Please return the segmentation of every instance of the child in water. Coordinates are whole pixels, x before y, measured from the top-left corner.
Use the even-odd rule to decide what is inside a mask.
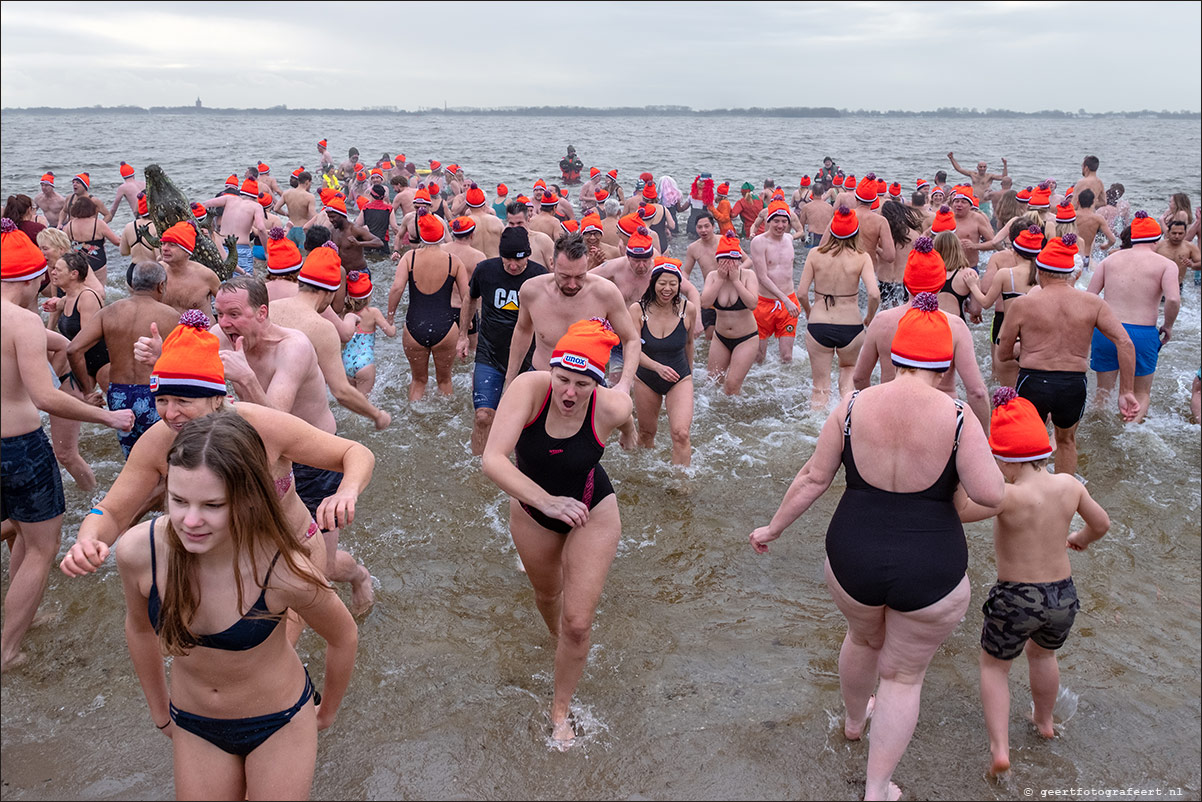
[[[367,271],[352,271],[347,277],[346,310],[357,318],[354,334],[344,347],[343,354],[344,368],[352,385],[369,398],[374,385],[376,374],[374,355],[376,328],[381,328],[388,337],[396,337],[397,330],[377,307],[369,305],[373,288],[370,275]]]
[[[1060,685],[1056,652],[1065,642],[1079,607],[1066,548],[1082,552],[1109,529],[1109,516],[1072,475],[1049,474],[1044,468],[1052,450],[1044,424],[1034,406],[1008,386],[995,391],[989,443],[1006,481],[1004,500],[999,508],[988,508],[970,501],[960,488],[956,501],[962,522],[983,520],[996,515],[994,533],[998,579],[983,606],[980,664],[981,696],[992,756],[990,775],[997,776],[1010,769],[1008,733],[1010,706],[1008,675],[1012,661],[1026,651],[1034,709],[1033,721],[1041,737],[1055,737],[1052,713]],[[1084,528],[1068,533],[1075,512],[1082,515]]]

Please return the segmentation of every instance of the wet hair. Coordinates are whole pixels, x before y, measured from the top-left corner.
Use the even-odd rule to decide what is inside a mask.
[[[889,200],[882,204],[880,213],[888,222],[892,239],[895,244],[908,242],[911,237],[911,232],[922,232],[922,217],[918,211],[895,200]]]
[[[152,291],[167,280],[166,270],[161,263],[154,261],[144,261],[131,266],[128,283],[133,292],[145,292]]]
[[[935,173],[935,178],[937,182],[942,182],[946,181],[947,177],[947,173],[943,170],[940,170]]]
[[[70,250],[60,258],[65,262],[69,272],[73,272],[78,274],[78,279],[81,283],[87,278],[89,271],[89,263],[86,257],[78,251]]]
[[[655,286],[659,279],[665,275],[669,275],[678,279],[677,292],[671,302],[671,307],[674,313],[679,315],[680,311],[680,306],[683,297],[682,286],[683,283],[678,275],[670,271],[665,271],[654,281],[650,282],[647,289],[640,298],[638,302],[645,318],[649,305],[656,303],[657,294]]]
[[[716,229],[717,225],[714,215],[708,209],[703,207],[696,215],[696,222],[704,219],[708,220]]]
[[[39,232],[36,237],[36,244],[40,247],[52,248],[62,251],[70,250],[71,246],[71,241],[67,234],[60,229],[48,227]]]
[[[1022,211],[1019,203],[1017,200],[1017,193],[1013,190],[1008,190],[1002,194],[997,203],[996,208],[996,216],[999,222],[1004,223],[1018,217]]]
[[[1091,190],[1087,188],[1077,194],[1077,198],[1080,208],[1091,208],[1096,198],[1095,193]]]
[[[1120,245],[1120,250],[1127,250],[1132,248],[1133,244],[1131,238],[1131,225],[1128,225],[1123,228],[1119,239]]]
[[[1116,206],[1119,199],[1123,196],[1125,189],[1122,184],[1115,182],[1106,190],[1106,203],[1111,206]]]
[[[269,304],[269,298],[266,286],[262,280],[252,276],[236,276],[221,283],[217,293],[227,292],[229,293],[246,290],[248,305],[254,310]]]
[[[528,210],[525,204],[516,200],[513,200],[506,205],[506,209],[507,215],[523,214],[524,215],[528,213]]]
[[[327,227],[319,225],[312,225],[306,233],[304,244],[304,249],[308,252],[320,247],[332,239],[332,233]]]
[[[959,239],[954,231],[944,231],[937,234],[934,239],[934,247],[943,259],[947,273],[951,274],[960,269],[970,266],[968,258]]]
[[[574,261],[586,258],[588,251],[587,246],[582,236],[578,233],[565,233],[555,242],[554,259],[556,263],[562,254],[566,259]]]
[[[404,176],[397,175],[399,176],[394,176],[390,179],[389,184],[395,187],[409,187],[408,179]]]
[[[927,200],[926,194],[920,191],[916,191],[912,193],[911,199],[911,203],[916,206],[923,206],[926,204]]]
[[[1166,231],[1170,231],[1176,226],[1181,226],[1182,228],[1189,229],[1185,221],[1178,219],[1170,220],[1166,228]]]
[[[72,217],[85,218],[95,217],[97,214],[96,206],[92,199],[86,195],[79,195],[74,198],[70,205],[70,214]]]
[[[216,412],[188,421],[176,437],[167,458],[169,499],[172,468],[191,470],[207,467],[224,485],[230,537],[234,546],[232,565],[239,610],[245,609],[241,564],[244,555],[249,556],[252,575],[257,586],[266,589],[258,582],[262,554],[278,552],[289,569],[313,587],[315,595],[329,587],[309,562],[290,527],[275,489],[263,440],[253,426],[235,412]],[[189,627],[202,598],[196,583],[197,557],[186,550],[168,514],[164,528],[167,547],[167,573],[159,619],[159,647],[165,655],[181,656],[200,643]],[[284,612],[258,615],[263,618],[281,620]]]
[[[1096,172],[1100,164],[1099,159],[1095,156],[1089,155],[1084,158],[1082,165],[1091,171]]]
[[[32,200],[29,196],[22,194],[9,195],[3,209],[3,217],[11,220],[15,223],[19,223],[33,206]]]

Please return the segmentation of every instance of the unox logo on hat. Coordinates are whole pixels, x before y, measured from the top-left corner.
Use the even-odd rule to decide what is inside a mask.
[[[152,374],[150,378],[149,384],[149,388],[152,393],[156,393],[158,389],[159,384],[158,375]]]
[[[561,358],[564,366],[580,370],[587,370],[589,366],[588,360],[584,357],[576,354],[568,353],[564,353]]]

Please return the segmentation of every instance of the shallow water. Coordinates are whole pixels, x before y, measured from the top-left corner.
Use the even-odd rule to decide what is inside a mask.
[[[508,504],[469,455],[470,371],[456,367],[454,399],[407,403],[408,370],[398,341],[380,337],[376,400],[395,416],[385,433],[338,408],[340,433],[363,441],[378,454],[376,474],[343,541],[379,580],[376,608],[362,621],[356,674],[336,725],[321,736],[314,798],[859,798],[868,746],[843,740],[836,661],[845,627],[822,582],[823,539],[843,478],[764,556],[751,552],[746,533],[767,520],[815,442],[824,416],[809,411],[810,372],[803,347],[786,367],[774,355],[749,375],[744,398],[729,399],[703,381],[705,346],[699,343],[693,468],[671,470],[665,420],[655,450],[628,454],[612,446],[604,460],[620,498],[624,535],[598,611],[591,657],[576,698],[581,745],[562,755],[547,746],[553,655],[508,535]],[[1189,386],[1200,359],[1199,292],[1188,285],[1173,342],[1163,351],[1148,423],[1124,428],[1110,412],[1088,411],[1080,431],[1081,472],[1113,521],[1108,537],[1071,559],[1083,609],[1061,657],[1062,682],[1079,700],[1059,739],[1044,743],[1024,721],[1029,702],[1024,662],[1012,670],[1012,777],[1001,784],[984,780],[988,751],[978,695],[979,607],[994,576],[990,525],[968,525],[973,604],[928,671],[919,728],[894,777],[911,798],[1025,799],[1024,789],[1161,787],[1200,797],[1201,480],[1199,426],[1187,423]],[[1023,184],[1054,174],[1070,184],[1084,151],[1098,153],[1104,180],[1124,182],[1133,207],[1162,212],[1172,191],[1201,185],[1198,125],[1165,121],[812,121],[716,119],[396,118],[38,116],[3,115],[2,194],[33,190],[44,168],[65,176],[86,168],[107,202],[117,161],[160,162],[194,200],[255,158],[267,161],[281,180],[297,163],[313,163],[312,141],[327,136],[333,144],[461,163],[485,185],[527,186],[573,142],[584,160],[633,178],[645,164],[660,165],[683,185],[699,169],[758,184],[771,171],[790,183],[829,153],[860,174],[874,168],[892,180],[945,168],[947,149],[964,149],[961,162],[1006,155]],[[43,608],[52,618],[26,638],[32,662],[0,686],[0,778],[4,800],[171,798],[170,746],[153,728],[124,646],[120,580],[111,561],[95,578],[69,579],[53,571]],[[86,426],[82,446],[105,489],[120,469],[120,451],[111,432]],[[91,501],[68,478],[67,543]],[[323,659],[311,632],[299,648],[318,679]],[[979,353],[987,353],[988,319],[974,331]],[[381,265],[375,283],[388,286],[392,267]]]

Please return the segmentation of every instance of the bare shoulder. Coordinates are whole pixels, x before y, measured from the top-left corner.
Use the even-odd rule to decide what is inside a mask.
[[[31,328],[43,329],[42,319],[37,313],[33,312],[14,303],[4,302],[2,309],[2,321],[6,330],[10,325],[25,333]]]
[[[598,404],[607,428],[614,428],[620,426],[629,416],[633,408],[633,402],[631,396],[626,393],[607,388],[598,388],[597,392]]]
[[[115,546],[116,558],[119,569],[123,571],[132,570],[148,570],[150,565],[150,535],[151,521],[146,521],[132,527],[122,534]]]

